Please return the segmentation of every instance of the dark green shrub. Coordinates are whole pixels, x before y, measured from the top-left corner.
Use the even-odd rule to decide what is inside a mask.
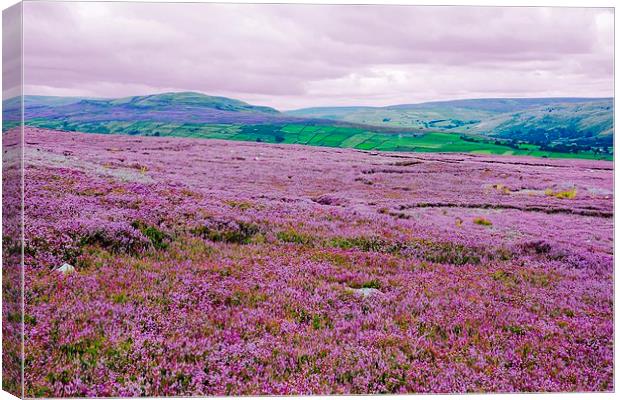
[[[132,227],[139,230],[142,234],[148,238],[154,248],[158,250],[166,249],[168,246],[168,235],[160,230],[154,226],[148,225],[140,221],[136,221],[132,223]]]
[[[201,237],[215,242],[219,242],[243,244],[249,244],[254,236],[260,232],[259,226],[251,223],[230,221],[218,221],[192,229],[192,233]]]
[[[307,244],[313,244],[313,237],[309,235],[299,232],[292,228],[290,228],[284,231],[277,232],[276,236],[280,241],[288,243]]]

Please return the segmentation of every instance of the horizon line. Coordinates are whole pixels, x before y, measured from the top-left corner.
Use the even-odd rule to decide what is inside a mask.
[[[350,108],[354,107],[367,108],[375,108],[377,109],[408,105],[417,105],[457,101],[494,100],[519,100],[530,99],[534,100],[551,99],[573,99],[596,100],[606,100],[615,99],[615,96],[566,96],[518,97],[483,97],[461,98],[448,98],[390,104],[379,106],[349,104],[351,105],[319,105],[306,107],[286,109],[280,109],[270,105],[253,103],[237,97],[209,94],[200,91],[190,90],[181,90],[177,91],[169,91],[113,97],[82,96],[76,95],[64,96],[60,95],[24,94],[10,97],[1,101],[5,102],[20,97],[32,96],[41,97],[72,98],[94,100],[113,100],[118,99],[173,94],[190,93],[213,97],[223,98],[245,102],[247,104],[255,106],[266,106],[282,112],[311,109],[332,108]]]

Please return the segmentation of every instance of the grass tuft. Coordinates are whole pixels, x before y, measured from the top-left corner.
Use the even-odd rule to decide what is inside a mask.
[[[573,199],[576,197],[577,193],[577,189],[573,188],[568,190],[555,192],[553,189],[549,188],[545,190],[545,195],[555,197],[559,199]]]
[[[473,221],[475,224],[485,226],[491,226],[492,224],[493,223],[489,220],[483,217],[475,217]]]

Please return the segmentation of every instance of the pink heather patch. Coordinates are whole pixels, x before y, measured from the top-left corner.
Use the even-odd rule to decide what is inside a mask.
[[[611,162],[452,154],[374,153],[352,150],[205,140],[96,135],[26,128],[25,166],[26,276],[26,396],[129,396],[445,392],[613,391],[613,167]],[[55,273],[50,270],[66,263],[75,266],[75,273]],[[575,188],[575,197],[549,196],[544,191],[559,192]]]

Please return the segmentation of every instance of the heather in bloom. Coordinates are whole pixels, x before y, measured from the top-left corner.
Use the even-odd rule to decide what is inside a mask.
[[[454,392],[613,391],[613,167],[611,162],[452,154],[374,153],[356,150],[209,140],[84,134],[29,128],[25,131],[25,396],[144,396]],[[66,263],[75,270],[56,271]]]
[[[362,4],[251,4],[184,2],[52,1],[21,1],[3,11],[2,203],[2,389],[22,398],[340,395],[561,392],[614,392],[614,7],[511,7]]]

